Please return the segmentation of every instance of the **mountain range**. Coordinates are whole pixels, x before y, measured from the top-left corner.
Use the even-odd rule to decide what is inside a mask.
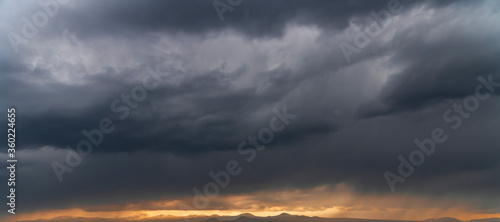
[[[205,216],[190,216],[189,220],[179,217],[168,219],[161,216],[156,218],[144,219],[140,220],[132,218],[118,219],[120,220],[114,219],[93,218],[61,217],[55,218],[48,220],[35,220],[38,222],[64,222],[68,221],[79,222],[131,222],[135,221],[148,222],[500,222],[500,218],[476,219],[467,221],[463,221],[458,219],[449,217],[439,218],[434,218],[420,221],[400,220],[372,219],[341,218],[324,218],[315,216],[313,217],[283,213],[279,215],[273,216],[261,217],[255,216],[249,213],[245,213],[235,216],[221,216],[217,215]],[[25,222],[35,222],[35,221],[22,221]]]

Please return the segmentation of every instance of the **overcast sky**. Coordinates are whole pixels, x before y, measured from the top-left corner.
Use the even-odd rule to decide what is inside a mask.
[[[500,158],[499,145],[500,115],[500,1],[357,1],[254,0],[230,1],[130,1],[98,0],[78,1],[26,1],[0,0],[0,102],[3,114],[8,107],[16,107],[17,159],[17,216],[12,216],[2,209],[3,218],[24,220],[41,218],[43,212],[62,212],[58,217],[74,210],[89,212],[179,210],[179,202],[196,209],[193,188],[200,190],[214,179],[208,173],[225,170],[228,161],[235,160],[242,170],[201,210],[252,212],[302,212],[306,215],[412,219],[447,216],[466,219],[500,216]],[[102,142],[75,167],[67,165],[68,146],[76,150],[77,144],[86,138],[82,132],[98,128],[102,119],[111,121],[114,131],[103,134]],[[407,177],[399,174],[400,156],[409,161],[410,152],[420,150],[414,141],[432,138],[436,128],[444,134],[445,142],[435,144],[435,150]],[[278,119],[273,124],[283,127],[261,151],[248,144],[238,152],[239,144],[269,127],[272,119]],[[9,177],[6,168],[7,144],[1,143],[2,181]],[[131,105],[121,99],[134,93],[142,98]],[[54,162],[71,169],[58,177]],[[387,183],[387,171],[392,173],[395,184]],[[286,110],[289,118],[284,121],[279,114]],[[2,182],[2,194],[7,195],[8,187]],[[145,90],[144,82],[156,86]],[[0,123],[7,126],[7,118],[0,118]]]

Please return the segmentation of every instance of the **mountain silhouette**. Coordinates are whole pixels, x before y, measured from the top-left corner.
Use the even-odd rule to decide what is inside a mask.
[[[235,216],[209,215],[211,216],[203,215],[189,217],[189,222],[500,222],[500,218],[477,219],[466,221],[462,221],[455,218],[446,217],[442,218],[433,218],[425,220],[417,221],[394,220],[372,219],[342,218],[323,218],[315,216],[313,217],[297,215],[293,215],[286,213],[273,216],[261,217],[255,216],[249,213],[243,213],[239,215]],[[174,219],[162,218],[141,220],[121,219],[90,218],[71,217],[58,217],[56,218],[42,221],[47,222],[65,222],[69,221],[74,222],[131,222],[135,221],[140,222],[186,222],[185,218],[178,217]],[[34,221],[30,220],[25,220],[24,222],[42,222],[39,220]]]
[[[433,218],[425,220],[420,221],[398,220],[369,219],[345,218],[323,218],[315,216],[316,217],[293,215],[286,213],[282,213],[275,216],[259,217],[248,213],[244,213],[239,215],[236,219],[230,219],[230,217],[225,217],[225,219],[221,219],[212,218],[205,220],[199,222],[262,222],[500,222],[500,218],[479,219],[467,221],[462,221],[458,219],[449,217],[437,218]]]

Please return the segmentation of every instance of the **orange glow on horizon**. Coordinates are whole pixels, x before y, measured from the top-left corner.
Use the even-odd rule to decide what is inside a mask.
[[[250,213],[256,216],[262,217],[279,215],[284,212],[294,215],[315,216],[327,218],[353,218],[376,219],[411,220],[423,220],[431,218],[452,217],[465,221],[473,219],[500,217],[500,213],[493,214],[473,213],[478,211],[466,203],[451,199],[437,199],[407,194],[361,194],[344,184],[335,187],[321,186],[310,189],[288,189],[277,191],[264,191],[242,195],[220,195],[212,199],[206,210],[199,210],[188,208],[179,208],[179,204],[191,205],[192,197],[159,201],[146,201],[122,205],[98,205],[90,207],[58,210],[46,210],[20,214],[10,217],[0,218],[6,221],[14,217],[15,221],[26,220],[37,220],[42,219],[47,220],[59,217],[75,217],[90,218],[142,220],[149,219],[181,219],[187,217],[214,216],[235,216],[245,213]]]
[[[354,218],[375,219],[411,220],[407,218],[380,217],[376,217],[377,213],[371,211],[372,217],[366,217],[371,213],[359,213],[364,216],[357,217],[353,215],[339,214],[340,210],[335,208],[330,208],[319,211],[250,211],[231,211],[217,210],[193,211],[171,210],[139,211],[123,211],[101,212],[88,212],[81,209],[73,208],[75,209],[41,211],[25,214],[15,215],[15,221],[24,220],[47,220],[62,217],[102,218],[105,219],[122,219],[145,220],[154,218],[159,219],[177,219],[186,217],[190,218],[206,216],[208,217],[225,216],[237,216],[244,213],[250,213],[258,217],[275,216],[284,213],[295,215],[316,216],[329,218],[344,217]],[[429,218],[452,217],[465,221],[473,219],[483,219],[487,218],[500,217],[500,214],[476,214],[456,211],[452,210],[454,214],[442,215],[436,214],[436,217],[416,218],[412,220],[424,220]],[[428,213],[424,213],[426,216]],[[389,212],[384,213],[389,214]]]

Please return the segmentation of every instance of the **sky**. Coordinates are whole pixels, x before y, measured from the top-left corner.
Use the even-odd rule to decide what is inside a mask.
[[[120,218],[181,217],[192,215],[235,215],[246,212],[264,216],[285,212],[310,216],[418,220],[442,217],[453,217],[463,220],[500,217],[500,116],[500,1],[350,0],[343,1],[267,0],[187,0],[183,1],[131,0],[60,0],[23,1],[1,0],[0,6],[0,103],[3,115],[13,106],[16,111],[16,215],[7,212],[9,205],[0,214],[1,221],[23,221],[64,217]],[[9,196],[8,143],[0,144],[2,195]],[[0,122],[7,129],[8,120],[5,116]]]

